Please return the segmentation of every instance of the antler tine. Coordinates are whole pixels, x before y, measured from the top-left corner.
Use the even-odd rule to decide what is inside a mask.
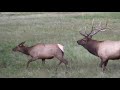
[[[86,36],[88,36],[87,32],[85,31]]]
[[[108,25],[108,21],[110,20],[107,19],[106,23],[106,27]]]
[[[106,27],[109,25],[108,24],[108,19],[107,19],[105,27],[107,28],[105,29],[110,29]]]
[[[104,30],[109,28],[107,28],[108,22],[108,21],[107,19],[105,26],[106,27],[100,28],[100,31],[106,31]]]
[[[88,35],[86,31],[86,26],[85,29],[85,33],[87,37]]]
[[[80,30],[79,32],[81,35],[86,37],[87,36],[89,35],[86,33],[86,27],[84,27],[85,29],[85,33],[83,34]]]
[[[94,24],[94,19],[93,17],[92,24],[92,29],[95,27],[93,26]]]
[[[86,30],[86,25],[85,27],[85,32]]]
[[[93,17],[92,24],[92,28],[91,32],[87,35],[90,36],[93,32],[95,27],[94,26],[94,19]]]
[[[99,27],[100,27],[102,22],[100,20]]]
[[[100,30],[101,28],[101,24],[102,22],[100,20],[98,27],[93,29],[97,30]]]
[[[99,30],[97,31],[90,35],[92,36],[96,34],[102,30]]]
[[[79,32],[81,35],[86,37],[88,35],[83,34],[80,30]]]
[[[98,30],[91,35],[92,36],[96,34],[101,31],[105,31],[105,29],[109,29],[107,28],[108,22],[108,21],[107,19],[105,26],[106,27],[101,28],[96,28],[94,29]],[[101,26],[101,21],[99,24],[99,27]]]
[[[23,45],[26,41],[23,42],[18,45]]]

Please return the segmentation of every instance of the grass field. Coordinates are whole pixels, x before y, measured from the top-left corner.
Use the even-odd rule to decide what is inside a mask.
[[[76,41],[82,38],[83,38],[79,33],[80,30],[84,30],[84,28],[86,25],[88,33],[91,29],[91,23],[93,18],[95,19],[96,23],[96,24],[100,21],[102,21],[103,25],[108,18],[109,21],[109,25],[108,25],[111,29],[104,32],[100,32],[92,38],[99,40],[120,40],[120,13],[118,12],[1,12],[0,15],[0,77],[3,78],[120,78],[120,62],[119,60],[113,61],[109,61],[108,66],[107,65],[108,70],[103,73],[99,67],[100,60],[96,57],[87,52],[84,48],[78,45],[77,45]],[[38,43],[60,43],[64,45],[65,47],[65,57],[68,59],[69,63],[69,69],[68,73],[65,73],[66,71],[64,64],[61,65],[58,70],[58,73],[56,74],[55,69],[56,65],[60,62],[56,59],[48,60],[46,60],[46,65],[44,66],[42,65],[42,61],[40,60],[30,63],[30,65],[28,69],[26,69],[26,64],[29,58],[25,55],[20,53],[14,53],[12,50],[15,46],[22,42],[22,41],[26,41],[26,45],[30,46],[35,44]]]

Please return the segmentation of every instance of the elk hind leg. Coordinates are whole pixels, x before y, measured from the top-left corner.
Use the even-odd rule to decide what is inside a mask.
[[[62,62],[63,61],[60,61],[56,68],[56,70],[57,72],[58,68]]]
[[[63,63],[64,63],[66,67],[67,70],[68,61],[62,57],[55,57],[59,60],[60,60],[59,64],[57,66],[56,71],[62,62]]]

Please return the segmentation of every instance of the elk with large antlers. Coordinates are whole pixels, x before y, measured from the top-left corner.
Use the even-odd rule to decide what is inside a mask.
[[[84,36],[84,38],[80,40],[77,41],[78,44],[82,46],[86,49],[92,54],[100,58],[101,60],[101,62],[99,66],[101,67],[103,71],[105,70],[108,62],[108,60],[113,60],[120,59],[120,41],[110,41],[112,40],[102,41],[94,40],[92,39],[93,35],[94,35],[101,31],[105,31],[107,28],[108,30],[107,26],[108,22],[107,21],[105,27],[101,27],[101,22],[98,27],[99,28],[94,27],[94,23],[92,21],[92,29],[90,33],[88,34],[87,35],[86,31],[84,35],[82,32],[79,33],[83,36]]]

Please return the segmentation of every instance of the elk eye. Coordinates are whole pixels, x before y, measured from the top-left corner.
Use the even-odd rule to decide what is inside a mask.
[[[82,41],[85,43],[88,41],[85,39]]]

